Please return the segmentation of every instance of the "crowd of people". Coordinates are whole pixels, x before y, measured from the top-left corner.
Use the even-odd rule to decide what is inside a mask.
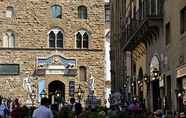
[[[1,98],[0,96],[0,118],[88,118],[91,112],[95,112],[97,108],[89,106],[85,107],[87,108],[82,108],[82,106],[80,102],[76,102],[75,98],[71,98],[69,102],[70,103],[62,103],[62,105],[58,104],[51,104],[49,99],[45,97],[41,99],[41,101],[40,105],[36,108],[32,108],[30,112],[29,111],[28,107],[24,106],[21,106],[18,99],[17,98],[13,99]],[[105,118],[115,113],[115,114],[123,112],[136,113],[143,113],[145,109],[144,107],[144,103],[142,103],[135,99],[134,99],[130,102],[126,103],[125,108],[125,110],[124,111],[121,107],[120,109],[120,105],[110,106],[112,107],[108,109],[106,108],[99,111],[100,113],[98,114],[102,117],[100,118]],[[163,112],[160,110],[156,110],[150,118],[163,118]]]
[[[20,108],[20,106],[19,102],[17,98],[14,99],[10,98],[6,98],[0,97],[0,104],[1,102],[0,107],[0,118],[10,118],[8,117],[14,118],[18,118],[18,112]]]
[[[76,102],[74,98],[71,98],[69,103],[63,103],[62,106],[59,104],[50,104],[50,100],[47,98],[45,97],[41,99],[41,102],[38,108],[31,107],[29,110],[29,108],[25,106],[21,106],[18,99],[16,98],[14,99],[0,98],[0,118],[59,118],[57,117],[64,118],[72,118],[77,117],[81,114],[82,110],[82,108],[81,103],[77,102]],[[67,109],[70,111],[72,112],[70,113],[65,113]],[[69,116],[67,115],[72,115],[74,116]]]

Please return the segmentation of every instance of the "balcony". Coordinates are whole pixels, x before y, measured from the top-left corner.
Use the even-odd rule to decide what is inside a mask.
[[[152,34],[157,34],[160,28],[161,26],[162,28],[163,14],[163,0],[144,0],[138,10],[132,15],[130,15],[124,18],[124,20],[122,28],[122,40],[124,40],[122,44],[123,49],[126,50],[130,50],[136,47],[136,46],[139,42],[144,41],[142,42],[149,40],[148,38],[144,38]]]

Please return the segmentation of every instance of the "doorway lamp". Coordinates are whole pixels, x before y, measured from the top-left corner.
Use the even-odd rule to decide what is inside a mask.
[[[42,98],[46,97],[47,94],[45,89],[43,89],[40,94],[41,99]]]

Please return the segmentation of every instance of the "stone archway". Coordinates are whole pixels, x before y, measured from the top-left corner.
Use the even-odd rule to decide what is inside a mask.
[[[65,84],[62,82],[58,80],[55,80],[51,82],[48,84],[48,92],[49,98],[51,101],[51,103],[60,103],[64,101],[65,99]]]
[[[160,71],[160,62],[157,56],[153,56],[151,60],[150,67],[150,71],[151,85],[152,92],[151,96],[152,94],[152,99],[153,111],[154,111],[161,108],[161,103],[160,90],[159,83],[159,79],[154,79],[153,75],[153,71],[155,70]]]

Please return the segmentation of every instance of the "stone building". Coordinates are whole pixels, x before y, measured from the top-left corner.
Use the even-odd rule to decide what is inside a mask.
[[[110,53],[111,57],[110,56],[111,62],[111,86],[112,92],[119,92],[123,88],[123,84],[125,81],[125,71],[122,69],[126,68],[124,66],[124,54],[121,49],[121,35],[120,35],[122,31],[121,30],[122,19],[121,19],[122,17],[125,13],[125,7],[122,6],[125,6],[125,0],[111,0],[111,39],[110,43],[111,51]]]
[[[103,0],[83,0],[79,1],[73,0],[1,0],[0,3],[0,75],[0,94],[3,96],[18,97],[24,101],[29,98],[35,100],[40,97],[40,94],[46,94],[50,98],[52,102],[56,102],[56,96],[68,100],[72,97],[76,97],[82,101],[84,101],[88,95],[93,93],[100,99],[102,99],[104,94],[104,31],[104,26],[105,22],[104,15],[104,6],[105,4]]]
[[[111,69],[110,53],[110,37],[111,31],[110,33],[111,28],[110,30],[111,16],[110,1],[111,0],[105,0],[105,102],[108,109],[110,106],[109,98],[111,93],[111,72],[110,69],[111,71],[110,67]]]
[[[127,55],[126,59],[126,66],[128,78],[131,82],[127,83],[130,87],[133,97],[143,98],[145,102],[147,108],[151,111],[159,109],[163,109],[168,114],[173,114],[177,111],[179,112],[183,112],[185,108],[185,77],[186,73],[185,64],[185,60],[186,50],[184,45],[185,43],[185,31],[186,25],[185,21],[186,17],[186,0],[128,0],[126,2],[126,13],[123,17],[123,23],[122,27],[124,32],[122,34],[123,46],[122,48]]]

